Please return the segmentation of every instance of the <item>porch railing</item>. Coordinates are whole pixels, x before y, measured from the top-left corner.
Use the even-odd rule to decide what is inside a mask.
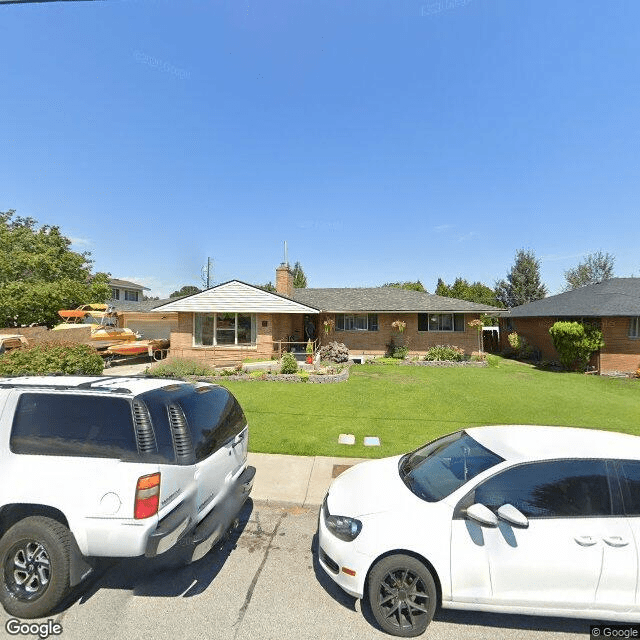
[[[294,336],[288,336],[283,339],[273,341],[273,348],[274,356],[276,353],[279,360],[284,352],[289,352],[302,354],[306,353],[308,341],[302,341],[296,340]],[[313,347],[313,351],[310,355],[315,356],[320,346],[319,338],[311,341]]]

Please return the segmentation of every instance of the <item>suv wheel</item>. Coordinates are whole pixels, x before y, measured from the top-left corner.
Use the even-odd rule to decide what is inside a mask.
[[[68,529],[56,520],[40,516],[30,516],[11,526],[0,541],[0,566],[2,570],[2,582],[0,586],[0,600],[8,613],[19,618],[34,618],[43,617],[62,601],[69,588],[69,552],[70,534]]]
[[[368,586],[369,603],[375,619],[384,631],[393,635],[405,637],[413,637],[423,633],[433,617],[435,611],[437,595],[434,579],[425,565],[414,557],[398,553],[384,558],[376,564],[369,575]]]

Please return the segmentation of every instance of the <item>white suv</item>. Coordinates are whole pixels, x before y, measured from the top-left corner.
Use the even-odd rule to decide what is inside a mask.
[[[194,561],[205,555],[233,523],[252,489],[255,468],[247,466],[248,426],[241,407],[229,391],[217,385],[147,378],[100,377],[24,377],[0,379],[0,600],[7,612],[20,618],[43,617],[61,602],[70,587],[79,583],[91,570],[91,558],[102,556],[111,557],[156,556],[179,544],[188,545]]]

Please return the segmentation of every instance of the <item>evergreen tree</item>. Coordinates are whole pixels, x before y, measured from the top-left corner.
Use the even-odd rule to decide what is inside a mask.
[[[501,280],[496,283],[496,298],[504,307],[511,308],[544,298],[547,293],[547,288],[541,281],[539,260],[537,260],[533,251],[521,249],[516,254],[514,264],[507,276],[506,280]]]
[[[295,263],[293,270],[293,282],[294,288],[307,288],[307,279],[305,274],[299,261]]]

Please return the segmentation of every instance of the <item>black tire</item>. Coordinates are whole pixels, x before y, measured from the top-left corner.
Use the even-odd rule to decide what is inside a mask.
[[[431,572],[423,563],[414,557],[402,554],[398,554],[384,557],[373,568],[368,579],[368,596],[372,612],[377,622],[384,631],[390,634],[403,637],[414,637],[423,633],[433,618],[437,602],[436,586]]]
[[[2,580],[0,586],[0,601],[8,613],[18,618],[26,619],[43,617],[59,604],[69,590],[70,554],[70,532],[65,526],[53,519],[41,516],[31,516],[21,520],[8,529],[0,541],[0,568],[2,572]]]

